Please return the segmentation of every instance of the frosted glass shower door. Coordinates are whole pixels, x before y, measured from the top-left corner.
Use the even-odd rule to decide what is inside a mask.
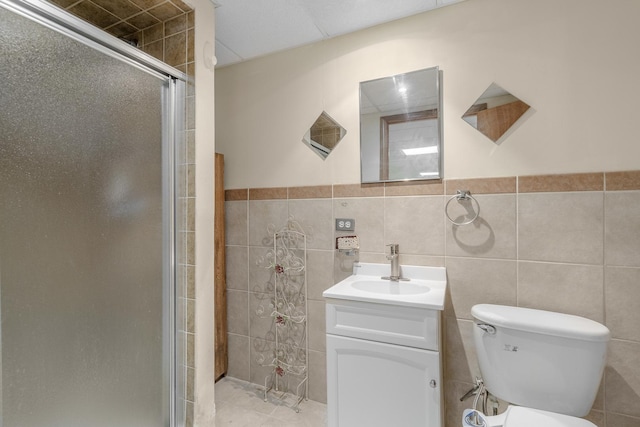
[[[0,7],[0,195],[1,427],[168,427],[169,397],[167,306],[166,295],[166,232],[162,215],[167,215],[166,170],[163,166],[163,100],[166,96],[169,81]]]

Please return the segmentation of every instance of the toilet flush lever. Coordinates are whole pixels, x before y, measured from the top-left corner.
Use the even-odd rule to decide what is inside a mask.
[[[495,335],[496,333],[496,328],[493,326],[489,324],[484,323],[480,323],[475,325],[487,333],[491,335]]]

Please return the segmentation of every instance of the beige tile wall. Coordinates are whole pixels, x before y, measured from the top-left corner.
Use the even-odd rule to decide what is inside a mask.
[[[640,347],[640,171],[626,172],[449,181],[403,185],[350,185],[296,188],[227,190],[227,273],[229,301],[229,376],[261,383],[265,371],[252,360],[251,339],[271,328],[250,311],[270,277],[255,264],[266,249],[267,225],[282,226],[290,215],[301,221],[311,236],[307,258],[308,274],[310,369],[310,398],[326,402],[323,290],[350,274],[353,258],[334,252],[334,217],[354,217],[361,245],[360,261],[385,262],[385,243],[400,243],[401,264],[447,266],[449,290],[444,317],[444,356],[446,427],[457,427],[462,409],[471,403],[458,401],[479,373],[472,338],[471,306],[478,303],[495,303],[552,310],[584,316],[605,323],[612,331],[612,339],[603,384],[589,418],[600,427],[640,427],[640,364],[636,361]],[[457,189],[470,189],[480,203],[480,217],[471,225],[455,227],[444,216],[445,203]],[[460,205],[454,200],[449,206],[450,217],[463,219],[475,212],[475,206]]]

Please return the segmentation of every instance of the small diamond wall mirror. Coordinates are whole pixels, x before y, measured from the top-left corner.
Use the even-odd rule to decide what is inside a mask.
[[[308,146],[319,156],[324,160],[338,144],[346,134],[346,130],[325,112],[323,111],[303,137],[302,142]]]
[[[493,82],[465,113],[461,118],[495,143],[499,144],[502,137],[530,107],[530,106]]]

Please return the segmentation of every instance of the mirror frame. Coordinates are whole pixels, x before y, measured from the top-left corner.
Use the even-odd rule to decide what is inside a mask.
[[[408,122],[424,120],[437,119],[438,117],[438,109],[432,109],[430,110],[426,110],[408,113],[399,114],[381,117],[381,137],[380,170],[380,178],[386,182],[389,182],[389,153],[390,149],[389,144],[389,126],[395,124],[408,123]]]
[[[360,171],[361,183],[399,182],[410,181],[426,181],[443,179],[443,131],[442,108],[442,71],[436,66],[371,80],[360,82],[359,91],[360,144]],[[363,131],[364,125],[362,120],[363,94],[363,85],[384,80],[395,81],[400,80],[406,76],[429,71],[435,71],[436,75],[435,84],[435,91],[437,95],[437,107],[424,109],[411,108],[407,111],[380,116],[379,167],[379,174],[377,179],[365,178],[364,173],[365,156]],[[390,125],[430,119],[437,119],[438,157],[438,169],[433,176],[389,178],[389,129]]]

